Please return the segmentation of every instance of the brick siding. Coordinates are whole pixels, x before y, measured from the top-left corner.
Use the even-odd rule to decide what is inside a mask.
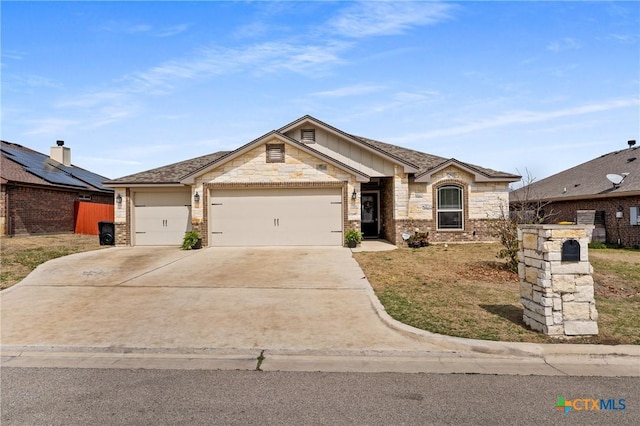
[[[553,213],[552,219],[554,223],[564,221],[575,222],[577,218],[577,210],[588,210],[605,211],[605,217],[606,242],[616,244],[619,238],[621,246],[630,247],[640,245],[640,225],[631,225],[629,214],[630,207],[640,207],[640,197],[625,197],[604,199],[582,200],[555,202],[545,206],[545,213]],[[623,216],[622,218],[616,218],[616,213],[621,208]]]
[[[2,208],[5,224],[2,228],[2,232],[11,235],[49,234],[56,233],[73,233],[75,229],[75,203],[78,199],[80,193],[43,188],[22,186],[8,186],[2,185]],[[92,202],[104,203],[106,204],[113,203],[113,195],[92,194]]]

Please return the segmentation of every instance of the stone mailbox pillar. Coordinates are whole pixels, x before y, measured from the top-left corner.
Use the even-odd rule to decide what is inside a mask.
[[[553,337],[563,337],[593,335],[598,334],[597,317],[594,294],[593,270],[588,260],[588,245],[593,225],[518,225],[519,253],[519,273],[521,285],[521,302],[524,308],[523,320],[531,329],[539,331]]]

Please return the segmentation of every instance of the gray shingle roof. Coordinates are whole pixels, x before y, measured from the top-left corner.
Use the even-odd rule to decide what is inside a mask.
[[[433,155],[394,145],[358,136],[354,137],[375,146],[381,150],[403,159],[415,165],[419,168],[419,174],[435,168],[450,160],[446,158]],[[457,161],[459,163],[476,170],[489,177],[496,178],[520,179],[520,176],[494,170],[478,166],[473,164]]]
[[[640,194],[640,150],[638,146],[618,151],[614,151],[531,184],[529,188],[531,196],[537,200],[583,199],[588,198],[614,197]],[[621,174],[629,173],[621,184],[617,188],[607,179],[606,174]],[[521,188],[511,193],[510,197],[512,201],[522,198],[525,190]]]
[[[109,185],[122,184],[142,184],[146,183],[161,184],[177,184],[185,177],[202,168],[204,168],[218,159],[229,153],[229,151],[220,151],[215,153],[202,156],[187,160],[156,168],[146,171],[114,179],[107,182]]]
[[[107,182],[111,186],[118,184],[167,184],[178,183],[184,178],[206,168],[224,156],[230,154],[229,150],[219,152],[172,164],[147,171],[115,179]],[[415,166],[419,169],[418,174],[423,173],[438,166],[450,160],[445,158],[397,146],[363,137],[351,135],[309,116],[305,115],[299,119],[281,128],[269,133],[277,133],[286,138],[281,132],[301,121],[311,119],[363,144],[390,157],[398,159],[400,162]],[[490,178],[516,180],[520,178],[519,176],[457,161],[461,164],[476,170]],[[237,149],[240,150],[251,144],[249,143]]]

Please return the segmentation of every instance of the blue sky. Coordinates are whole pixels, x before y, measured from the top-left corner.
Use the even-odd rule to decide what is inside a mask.
[[[628,139],[640,139],[640,2],[384,2],[213,2],[21,2],[1,1],[2,139],[46,153],[58,138],[72,148],[72,162],[111,179],[220,150],[232,150],[307,113],[346,132],[507,172],[528,172],[538,180],[611,151],[626,148]]]

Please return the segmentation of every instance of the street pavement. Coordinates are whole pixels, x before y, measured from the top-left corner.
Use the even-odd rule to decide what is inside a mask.
[[[217,371],[99,369],[21,368],[3,368],[1,380],[2,394],[0,423],[4,426],[25,425],[208,425],[217,424],[240,425],[550,425],[637,425],[640,417],[640,380],[629,377],[577,377],[438,374]],[[569,412],[556,408],[559,396],[575,405]],[[598,401],[597,409],[593,409],[592,399]],[[601,410],[600,399],[605,402]]]
[[[454,338],[418,330],[395,321],[384,310],[348,249],[315,247],[217,248],[189,251],[168,247],[118,247],[59,258],[43,264],[19,284],[0,293],[2,328],[2,367],[156,368],[302,371],[419,372],[504,374],[640,376],[640,346],[518,344]]]

